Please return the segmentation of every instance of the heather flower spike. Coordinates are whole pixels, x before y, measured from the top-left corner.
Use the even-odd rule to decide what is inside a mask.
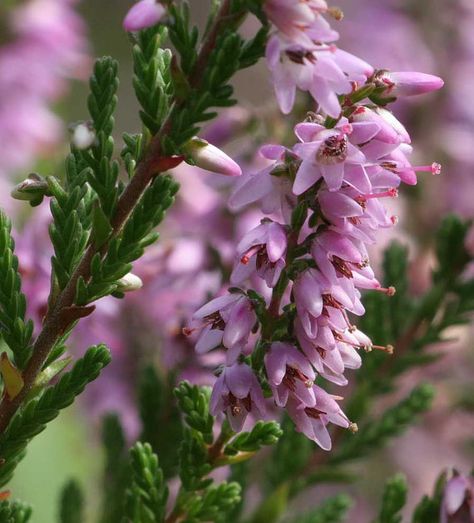
[[[166,15],[166,9],[159,0],[139,0],[136,4],[131,7],[126,16],[123,22],[124,29],[129,32],[136,32],[150,27],[160,22],[160,20]]]
[[[336,47],[338,36],[324,16],[342,17],[323,1],[266,0],[264,11],[275,28],[266,46],[266,56],[280,109],[285,115],[292,110],[298,89],[310,93],[317,108],[293,128],[297,142],[291,148],[276,144],[265,145],[259,150],[266,163],[257,173],[246,172],[230,197],[229,206],[234,211],[254,203],[269,217],[243,236],[236,248],[236,259],[230,279],[232,284],[242,286],[248,297],[262,292],[266,310],[262,312],[263,302],[257,302],[257,316],[249,313],[241,325],[245,346],[233,347],[224,341],[227,365],[234,365],[239,358],[252,354],[254,377],[264,375],[277,407],[286,409],[299,430],[326,450],[332,448],[327,424],[333,423],[344,428],[353,427],[334,398],[313,383],[317,375],[339,386],[348,385],[347,370],[360,368],[362,361],[360,352],[382,351],[391,355],[395,349],[390,345],[379,345],[354,325],[352,318],[365,315],[361,291],[378,292],[390,297],[397,291],[393,286],[382,287],[370,265],[368,245],[376,243],[379,230],[393,227],[398,219],[386,212],[385,201],[397,198],[400,184],[416,185],[418,172],[440,173],[440,164],[414,166],[409,159],[412,150],[410,134],[387,106],[390,98],[374,102],[381,94],[392,97],[419,94],[440,88],[443,80],[426,74],[376,71],[364,61]],[[222,344],[228,324],[226,308],[248,300],[243,294],[216,298],[223,307],[218,317],[207,316],[205,329],[196,346],[198,354]],[[197,153],[206,152],[207,146],[195,139],[187,145],[187,152],[198,166],[207,167]],[[252,351],[265,352],[263,368],[254,362]],[[260,340],[255,343],[250,331]]]

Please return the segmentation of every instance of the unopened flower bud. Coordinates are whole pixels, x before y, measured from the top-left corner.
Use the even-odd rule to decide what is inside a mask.
[[[95,140],[96,136],[94,130],[92,126],[89,122],[80,122],[71,126],[72,140],[71,138],[72,143],[77,149],[82,150],[87,149],[92,146]]]
[[[165,7],[157,0],[140,0],[129,10],[123,22],[124,29],[129,32],[133,32],[148,28],[158,23],[163,18],[166,13]]]
[[[119,292],[130,292],[138,290],[143,287],[143,282],[139,277],[132,273],[129,273],[118,281],[118,285],[117,290]]]
[[[15,186],[10,195],[15,199],[25,201],[32,201],[37,200],[48,194],[48,185],[45,179],[44,179],[39,175],[35,173],[31,173],[26,179],[19,184]]]
[[[397,97],[402,96],[411,96],[425,94],[439,89],[444,85],[444,81],[439,77],[433,75],[417,72],[396,72],[382,71],[378,76],[378,80],[386,86],[386,94]]]
[[[184,151],[197,166],[203,169],[219,174],[230,176],[240,176],[242,173],[241,169],[238,164],[222,151],[218,148],[208,142],[197,137],[193,137],[184,147]]]

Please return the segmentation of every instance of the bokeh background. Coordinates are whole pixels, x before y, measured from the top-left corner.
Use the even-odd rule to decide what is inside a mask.
[[[456,212],[467,218],[474,217],[474,52],[474,2],[470,0],[357,0],[341,0],[336,3],[345,11],[345,18],[338,26],[344,48],[359,55],[377,67],[398,70],[418,70],[443,76],[446,84],[442,92],[397,107],[398,114],[412,133],[418,164],[438,161],[443,164],[443,175],[421,181],[418,186],[396,202],[395,211],[401,218],[397,236],[410,247],[413,289],[420,292],[424,289],[432,263],[432,237],[437,225],[445,212]],[[116,363],[90,397],[63,414],[30,446],[28,455],[18,469],[12,488],[16,495],[35,505],[35,522],[54,521],[60,487],[72,476],[77,476],[88,491],[91,515],[96,509],[102,456],[98,440],[98,412],[111,408],[119,410],[133,434],[136,421],[131,411],[137,357],[129,355],[132,350],[164,367],[172,367],[186,348],[175,332],[178,325],[169,325],[164,318],[183,306],[180,300],[191,280],[195,286],[191,302],[199,302],[208,290],[219,285],[207,262],[204,281],[197,281],[194,276],[203,255],[199,242],[206,233],[220,236],[214,247],[222,252],[229,251],[231,225],[218,232],[206,229],[207,217],[216,213],[216,182],[208,186],[184,176],[184,183],[190,183],[178,205],[191,205],[193,220],[184,219],[179,208],[169,224],[168,240],[176,230],[187,241],[172,244],[173,253],[157,251],[142,268],[152,289],[139,300],[127,299],[125,304],[103,303],[98,321],[88,325],[75,340],[79,349],[105,337],[116,357]],[[466,327],[449,333],[458,340],[432,348],[445,354],[436,364],[410,374],[400,388],[407,388],[423,378],[434,382],[438,391],[435,408],[421,423],[396,441],[388,450],[377,453],[365,466],[371,473],[362,475],[357,491],[358,504],[352,522],[367,522],[372,502],[380,493],[383,478],[400,469],[407,475],[411,486],[411,506],[424,492],[428,492],[441,468],[454,466],[465,472],[470,471],[474,448],[473,385],[474,355],[471,327]],[[92,62],[86,58],[77,63],[77,71],[68,71],[66,82],[51,100],[50,105],[63,123],[47,146],[38,148],[14,166],[0,166],[0,204],[15,213],[24,227],[18,226],[18,245],[28,261],[32,295],[37,301],[38,314],[44,299],[45,264],[48,254],[46,233],[47,215],[40,210],[32,211],[36,227],[28,225],[31,218],[8,199],[10,187],[33,168],[43,173],[55,172],[67,149],[68,134],[67,123],[86,119],[86,78]],[[83,57],[109,54],[119,59],[121,80],[117,118],[117,141],[121,132],[139,130],[136,107],[131,84],[130,44],[120,25],[131,0],[81,0],[74,6],[84,26],[71,24],[71,30],[77,30]],[[240,74],[234,85],[243,110],[232,114],[232,122],[252,122],[246,129],[258,129],[255,141],[272,140],[265,132],[283,133],[275,119],[275,109],[264,62]],[[12,38],[7,22],[7,13],[0,8],[0,94],[0,139],[7,94],[1,87],[10,71],[2,60],[2,49]],[[190,0],[193,13],[201,26],[208,6],[207,0]],[[148,315],[142,310],[152,308],[158,298],[168,300],[164,312]],[[56,0],[42,1],[45,5],[41,16],[47,17]],[[189,267],[179,265],[190,252],[196,264]],[[239,139],[230,144],[229,151],[241,151],[243,142]],[[192,197],[194,189],[205,196],[206,205]],[[126,316],[128,337],[125,341],[120,323]],[[6,141],[0,140],[0,155],[6,153]],[[164,328],[168,330],[159,344],[155,341]],[[171,330],[174,346],[166,346]],[[252,20],[243,30],[252,31]],[[37,133],[40,137],[46,128],[40,127]],[[29,80],[36,82],[33,70]]]

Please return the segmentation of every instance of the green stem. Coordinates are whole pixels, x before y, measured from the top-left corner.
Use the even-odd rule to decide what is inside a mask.
[[[225,445],[233,436],[235,434],[230,427],[230,426],[226,418],[223,423],[220,434],[212,446],[209,447],[208,452],[208,460],[211,465],[215,468],[222,466],[219,461],[222,457],[222,451]]]

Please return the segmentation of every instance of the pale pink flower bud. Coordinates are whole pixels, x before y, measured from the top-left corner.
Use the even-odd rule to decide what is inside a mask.
[[[14,199],[26,201],[33,201],[43,196],[48,194],[48,183],[42,177],[35,173],[31,173],[26,179],[19,184],[15,186],[11,192],[11,195]]]
[[[440,89],[444,85],[444,81],[439,77],[433,75],[417,72],[388,72],[383,74],[381,80],[388,86],[388,93],[394,96],[411,96],[423,94]]]
[[[128,274],[119,280],[118,279],[118,283],[117,292],[132,292],[140,289],[143,287],[143,283],[141,279],[136,275],[132,273],[128,273]]]
[[[193,161],[198,167],[219,174],[230,176],[240,176],[242,173],[240,166],[221,150],[208,142],[197,137],[193,137],[184,147],[184,151]]]
[[[129,10],[123,22],[124,29],[129,32],[139,31],[150,27],[158,23],[163,18],[166,13],[166,9],[161,3],[156,0],[140,0]]]
[[[72,135],[71,140],[73,144],[77,149],[81,150],[85,150],[89,148],[94,144],[96,137],[94,130],[91,124],[87,122],[79,122],[79,123],[71,127],[71,133]]]

